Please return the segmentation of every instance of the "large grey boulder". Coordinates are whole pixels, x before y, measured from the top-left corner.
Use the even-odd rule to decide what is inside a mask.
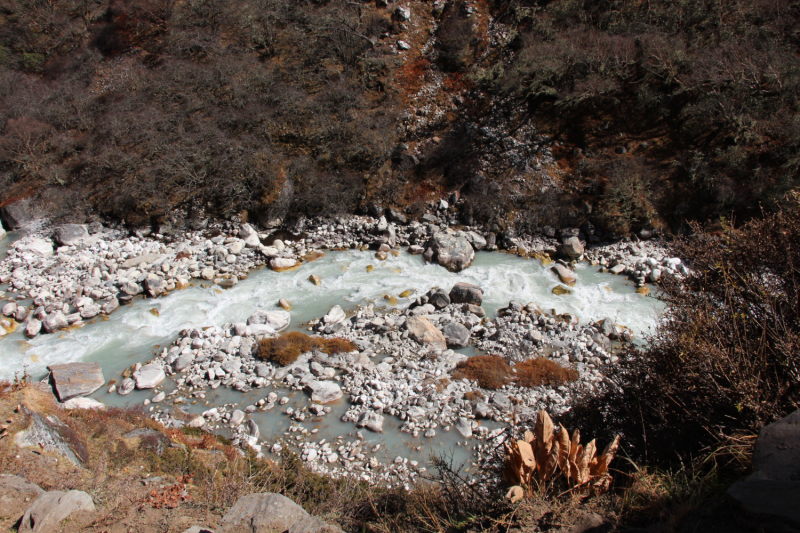
[[[88,451],[77,433],[66,425],[55,415],[44,416],[23,406],[23,412],[30,417],[30,423],[28,427],[15,435],[14,441],[17,446],[24,448],[32,448],[58,454],[77,465],[87,461],[89,457]]]
[[[359,427],[364,427],[374,432],[379,433],[383,431],[383,425],[385,420],[384,416],[369,410],[362,413],[359,417],[356,425]]]
[[[85,239],[89,237],[87,226],[80,224],[66,224],[57,227],[54,232],[54,241],[60,246],[65,246],[78,245]]]
[[[576,259],[580,257],[584,252],[584,248],[582,244],[578,238],[573,236],[568,238],[563,241],[562,247],[565,254],[572,259]]]
[[[30,338],[34,337],[39,334],[42,328],[42,324],[40,321],[33,318],[30,318],[26,324],[24,332],[26,336]]]
[[[148,253],[132,258],[126,260],[120,264],[120,268],[127,269],[133,268],[145,263],[150,264],[154,263],[162,258],[163,254],[155,253]]]
[[[281,310],[282,311],[258,311],[250,316],[247,321],[247,325],[266,325],[276,332],[284,330],[290,325],[291,319],[289,312]]]
[[[101,367],[98,363],[90,363],[77,362],[57,365],[50,365],[47,368],[50,373],[50,380],[52,384],[59,401],[64,402],[70,399],[91,394],[102,386],[105,382]]]
[[[450,322],[444,326],[442,333],[446,341],[447,347],[452,348],[463,348],[468,344],[471,333],[464,325],[456,322]]]
[[[345,311],[338,305],[336,305],[329,310],[329,311],[322,319],[325,324],[332,324],[339,323],[345,320],[346,316]]]
[[[16,249],[20,252],[26,252],[45,257],[51,256],[53,253],[53,247],[52,243],[40,238],[34,238],[17,244]]]
[[[291,500],[282,495],[270,493],[252,494],[239,498],[233,506],[222,519],[216,533],[282,533],[286,532],[299,533],[342,533],[341,529],[310,516],[307,512]]]
[[[457,431],[465,438],[468,438],[472,436],[472,421],[464,417],[459,417],[456,422],[454,426]]]
[[[24,515],[18,529],[19,533],[48,533],[60,530],[59,526],[62,521],[78,511],[84,511],[95,512],[95,507],[91,497],[84,491],[71,490],[67,492],[59,491],[48,492],[39,496]]]
[[[155,387],[161,383],[166,377],[165,371],[161,366],[152,363],[143,366],[133,373],[133,378],[135,381],[137,389],[150,389]]]
[[[2,221],[0,221],[0,240],[2,240],[6,235],[6,231],[4,227],[3,226]]]
[[[447,292],[441,288],[435,290],[429,298],[428,303],[432,304],[436,309],[441,309],[449,305],[450,305],[451,301]]]
[[[150,297],[154,298],[166,292],[166,281],[161,277],[152,273],[150,273],[145,277],[143,285],[147,293]]]
[[[48,213],[48,209],[44,203],[29,198],[25,198],[8,204],[0,208],[0,216],[9,229],[14,230],[26,227],[36,220],[46,217]]]
[[[118,394],[122,396],[128,395],[135,389],[136,383],[133,379],[129,378],[124,378],[117,389]]]
[[[289,258],[283,258],[277,257],[270,260],[270,268],[275,271],[280,272],[286,271],[291,269],[297,266],[297,260]]]
[[[551,271],[555,273],[559,278],[561,282],[567,285],[572,286],[576,284],[577,278],[573,272],[568,268],[560,263],[556,263],[551,267]]]
[[[750,514],[791,523],[794,528],[800,526],[800,452],[800,409],[784,418],[762,428],[756,441],[753,457],[753,474],[744,481],[737,483],[728,489],[728,495]]]
[[[483,293],[481,288],[472,284],[464,282],[458,282],[451,290],[449,296],[452,303],[463,303],[478,306],[482,305],[482,299]]]
[[[66,328],[69,324],[64,314],[60,311],[55,311],[46,316],[42,322],[42,329],[47,333],[52,333],[61,329]]]
[[[430,321],[423,317],[419,316],[414,316],[407,319],[406,324],[407,329],[411,338],[420,344],[443,350],[447,349],[447,342],[444,336]]]
[[[428,243],[429,250],[432,259],[442,266],[453,272],[458,272],[463,270],[470,266],[475,256],[475,251],[467,238],[460,234],[453,234],[441,232],[433,236]]]
[[[323,404],[332,402],[342,397],[343,393],[339,385],[335,383],[326,381],[311,381],[305,388],[311,395],[312,401]]]

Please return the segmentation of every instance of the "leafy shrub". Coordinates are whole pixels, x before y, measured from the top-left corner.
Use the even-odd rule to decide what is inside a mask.
[[[511,372],[511,368],[503,358],[495,355],[489,355],[487,356],[474,356],[457,364],[452,374],[454,379],[467,379],[476,381],[481,388],[493,390],[498,389],[509,382]]]
[[[259,342],[258,351],[258,358],[271,361],[282,366],[294,363],[301,354],[315,350],[319,350],[331,355],[357,350],[356,346],[350,341],[338,338],[327,339],[309,336],[300,332],[289,332],[273,338],[268,338]]]
[[[514,380],[516,384],[523,387],[550,386],[559,386],[569,382],[575,381],[578,377],[578,372],[570,368],[566,368],[551,360],[544,358],[537,358],[527,360],[514,366],[515,376]]]

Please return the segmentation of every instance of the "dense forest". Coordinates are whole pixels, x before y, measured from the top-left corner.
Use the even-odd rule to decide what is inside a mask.
[[[743,219],[773,208],[797,182],[800,125],[798,121],[798,2],[786,0],[724,2],[713,0],[539,1],[360,3],[341,0],[320,1],[117,0],[5,1],[0,3],[0,204],[34,196],[52,206],[53,216],[77,218],[99,215],[137,224],[160,221],[174,209],[225,217],[245,213],[262,222],[293,215],[351,212],[379,202],[419,214],[434,197],[460,191],[465,222],[514,222],[530,226],[580,224],[587,220],[612,233],[649,228],[679,230],[692,220],[706,221],[733,214]]]

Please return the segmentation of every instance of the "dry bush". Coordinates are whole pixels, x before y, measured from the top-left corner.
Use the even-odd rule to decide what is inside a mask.
[[[515,376],[514,380],[517,385],[524,387],[535,387],[544,385],[554,387],[559,386],[574,381],[578,378],[578,372],[570,368],[566,368],[551,360],[544,358],[536,358],[527,360],[514,366]]]
[[[695,225],[695,234],[678,242],[673,253],[691,265],[692,271],[683,281],[667,278],[663,284],[667,305],[660,326],[645,348],[629,347],[611,380],[616,383],[607,394],[577,405],[571,416],[585,426],[592,419],[597,430],[623,432],[636,454],[664,464],[678,459],[685,463],[739,434],[756,434],[760,428],[800,407],[800,221],[800,199],[797,194],[787,199],[789,206],[780,212],[749,223],[738,229],[724,222],[722,235],[712,234]]]
[[[619,440],[618,436],[608,445],[601,455],[596,456],[596,445],[594,439],[585,446],[580,444],[580,432],[576,429],[571,437],[562,425],[556,434],[553,423],[546,411],[542,410],[538,413],[533,432],[525,431],[524,439],[505,443],[505,462],[504,477],[508,483],[513,485],[506,496],[514,502],[523,498],[526,491],[530,492],[538,488],[540,493],[542,488],[560,473],[574,490],[587,490],[594,493],[606,492],[610,487],[612,479],[607,468],[617,452]]]
[[[486,399],[485,395],[480,391],[469,391],[464,394],[464,399],[468,401],[482,401]]]
[[[268,338],[259,342],[258,357],[275,363],[284,366],[295,362],[300,355],[309,351],[318,350],[330,355],[334,355],[357,350],[357,348],[352,342],[345,339],[337,338],[328,339],[309,336],[300,332],[289,332],[273,338]]]
[[[511,368],[505,360],[498,356],[494,355],[487,356],[474,356],[457,364],[452,374],[453,379],[468,379],[477,382],[481,388],[493,390],[498,389],[509,382],[511,373]]]

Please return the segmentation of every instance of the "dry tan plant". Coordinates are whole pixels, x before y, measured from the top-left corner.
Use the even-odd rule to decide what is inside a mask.
[[[608,490],[612,479],[608,471],[608,467],[618,449],[619,435],[606,448],[600,456],[596,455],[596,445],[594,439],[584,447],[580,443],[580,432],[576,429],[570,439],[567,429],[562,426],[555,432],[553,422],[545,410],[538,412],[534,432],[526,431],[522,440],[505,442],[505,463],[504,478],[512,486],[506,495],[513,503],[521,499],[536,486],[540,486],[555,478],[559,472],[564,476],[573,490],[585,490],[595,493],[601,493]]]

